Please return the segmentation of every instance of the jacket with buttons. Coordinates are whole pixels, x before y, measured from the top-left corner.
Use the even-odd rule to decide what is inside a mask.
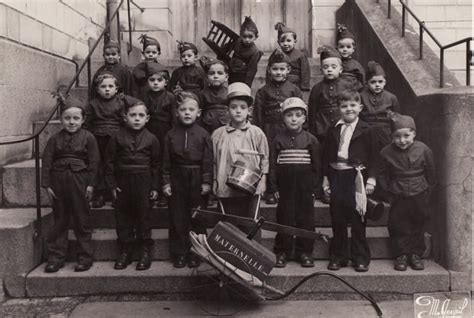
[[[364,106],[360,115],[361,119],[362,119],[370,125],[385,125],[390,126],[390,120],[387,115],[387,111],[391,111],[399,113],[400,109],[399,103],[397,97],[393,94],[385,90],[378,94],[373,93],[366,87],[360,92],[361,101]]]

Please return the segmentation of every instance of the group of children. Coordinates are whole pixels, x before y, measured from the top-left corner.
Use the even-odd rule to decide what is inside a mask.
[[[391,196],[391,207],[388,226],[397,270],[423,269],[422,254],[424,250],[423,218],[430,190],[436,182],[432,153],[426,145],[414,140],[416,129],[413,118],[399,114],[398,98],[385,90],[386,78],[383,68],[376,62],[369,62],[367,71],[354,59],[355,37],[343,26],[338,26],[337,49],[323,46],[319,51],[324,79],[312,88],[307,103],[302,100],[302,91],[309,91],[310,68],[307,57],[296,47],[297,33],[281,23],[276,24],[279,47],[269,57],[266,84],[252,98],[251,87],[262,54],[254,44],[259,31],[250,17],[245,17],[229,65],[213,58],[198,66],[198,49],[193,43],[179,42],[178,48],[183,66],[170,73],[157,60],[161,50],[158,41],[145,35],[141,37],[145,60],[130,72],[120,64],[120,47],[113,43],[104,45],[104,65],[94,76],[91,102],[87,106],[72,97],[63,100],[60,118],[64,129],[48,140],[43,159],[43,183],[53,203],[54,225],[47,238],[48,260],[45,272],[56,272],[64,265],[67,248],[67,231],[71,216],[78,244],[76,272],[88,270],[94,264],[91,237],[89,199],[94,207],[101,207],[110,197],[114,203],[119,252],[113,268],[125,269],[132,262],[134,253],[138,249],[137,271],[151,267],[151,207],[157,199],[160,205],[169,205],[169,250],[175,267],[198,267],[200,261],[190,250],[189,231],[205,233],[206,228],[191,216],[191,208],[206,208],[210,193],[216,197],[222,212],[248,217],[263,194],[269,203],[278,202],[276,217],[278,223],[314,231],[314,197],[329,203],[333,233],[330,245],[328,270],[337,270],[353,262],[356,271],[368,271],[370,252],[366,237],[365,205],[355,191],[372,196],[380,187]],[[278,233],[275,241],[276,267],[285,267],[288,260],[297,259],[303,267],[314,267],[312,240]],[[253,194],[232,187],[227,181],[235,162],[244,162],[262,174]],[[349,222],[352,234],[349,254],[347,228]],[[355,185],[358,178],[363,178],[362,190]]]

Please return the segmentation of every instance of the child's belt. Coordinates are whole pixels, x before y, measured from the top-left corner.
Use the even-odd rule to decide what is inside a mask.
[[[394,176],[397,178],[401,179],[408,178],[424,176],[424,169],[415,169],[417,170],[403,171],[398,171],[394,172]]]

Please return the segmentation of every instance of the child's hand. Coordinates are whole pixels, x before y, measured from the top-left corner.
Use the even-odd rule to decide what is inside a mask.
[[[121,189],[117,187],[116,189],[112,190],[112,193],[114,200],[117,200],[118,194],[119,193],[123,191]]]
[[[280,197],[279,193],[277,190],[273,195],[273,196],[277,202],[278,202],[278,201]]]
[[[92,186],[87,186],[86,191],[86,199],[89,201],[91,201],[93,196],[94,187]]]
[[[331,191],[330,188],[330,184],[328,178],[326,176],[323,179],[323,184],[322,182],[323,191],[326,193],[324,194],[330,195]]]
[[[171,186],[170,184],[167,184],[163,186],[162,190],[164,195],[168,197],[170,197],[172,195],[172,191]]]
[[[255,195],[256,194],[261,194],[265,193],[266,189],[266,175],[264,174],[261,179],[257,186]]]
[[[367,183],[366,186],[366,193],[367,195],[371,195],[374,191],[375,190],[375,186],[373,184]]]
[[[150,193],[150,200],[153,200],[154,201],[158,199],[158,192],[156,190],[152,190]]]
[[[213,180],[213,185],[212,189],[214,194],[218,193],[217,192],[218,184],[217,185],[217,180]]]
[[[49,187],[45,190],[47,190],[47,194],[49,199],[51,203],[52,205],[54,201],[54,200],[58,198],[57,197],[54,192],[52,188],[50,187]]]
[[[205,195],[209,193],[211,190],[211,186],[209,184],[205,183],[204,182],[201,186],[201,195]]]

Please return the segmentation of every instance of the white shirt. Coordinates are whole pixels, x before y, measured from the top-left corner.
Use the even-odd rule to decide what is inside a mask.
[[[339,144],[338,154],[338,158],[339,158],[347,160],[349,156],[349,146],[356,126],[358,122],[359,118],[357,117],[351,124],[347,123],[341,119],[336,123],[336,127],[340,125],[342,125],[340,134],[341,138]]]

